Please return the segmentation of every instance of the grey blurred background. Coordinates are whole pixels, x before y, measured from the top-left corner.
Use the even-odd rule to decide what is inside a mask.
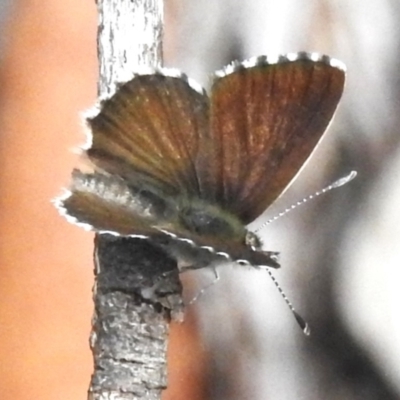
[[[196,304],[206,345],[213,354],[208,376],[210,399],[400,399],[400,317],[398,309],[400,302],[400,165],[399,38],[400,2],[384,0],[314,0],[243,0],[176,1],[168,2],[166,49],[166,65],[179,67],[204,85],[212,72],[235,59],[241,60],[260,54],[312,51],[327,54],[343,61],[348,68],[345,93],[330,129],[318,150],[289,190],[265,214],[265,218],[273,217],[281,210],[353,170],[358,170],[358,177],[346,186],[306,204],[264,228],[261,232],[267,249],[281,251],[282,269],[275,274],[288,296],[311,327],[311,337],[304,336],[266,273],[236,267],[219,271],[222,278]],[[197,280],[197,288],[186,294],[188,298],[213,279],[212,272],[191,272],[191,278]],[[262,219],[251,226],[258,227]]]

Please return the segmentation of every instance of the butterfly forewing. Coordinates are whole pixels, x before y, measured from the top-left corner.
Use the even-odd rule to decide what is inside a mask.
[[[198,184],[194,161],[198,152],[200,138],[208,128],[208,99],[205,93],[195,90],[185,78],[155,74],[153,75],[140,75],[120,87],[113,97],[102,102],[100,113],[88,120],[92,135],[92,144],[86,153],[95,166],[109,173],[118,175],[135,184],[139,183],[157,188],[167,194],[178,194],[193,193],[198,196]]]
[[[211,126],[212,147],[207,143],[207,151],[201,152],[204,156],[199,162],[198,172],[204,196],[216,200],[221,207],[237,216],[246,224],[252,221],[264,211],[283,191],[301,168],[314,149],[331,120],[342,93],[344,84],[344,70],[334,66],[329,58],[321,57],[317,60],[311,60],[309,55],[300,53],[295,61],[290,61],[286,58],[281,58],[278,63],[270,64],[265,57],[257,59],[251,67],[241,63],[229,73],[215,80],[211,90],[210,122]]]

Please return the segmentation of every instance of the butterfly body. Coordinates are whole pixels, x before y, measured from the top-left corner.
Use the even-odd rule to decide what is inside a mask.
[[[173,70],[160,70],[137,75],[130,81],[121,85],[113,96],[102,101],[94,114],[87,119],[92,139],[84,152],[94,170],[90,174],[74,170],[70,192],[57,200],[57,206],[70,220],[101,233],[144,238],[150,240],[177,259],[181,269],[207,267],[231,261],[254,266],[279,267],[275,252],[263,251],[261,240],[245,226],[260,215],[285,189],[297,174],[316,146],[332,117],[343,90],[344,69],[338,61],[311,53],[297,53],[275,58],[261,57],[239,64],[233,64],[216,74],[209,96],[189,79]]]
[[[117,234],[108,229],[108,220],[113,218],[119,227],[118,235],[150,239],[178,260],[180,270],[202,268],[208,266],[214,266],[233,261],[243,264],[255,263],[277,267],[276,252],[261,252],[261,241],[244,227],[238,219],[214,206],[210,205],[198,200],[179,199],[162,196],[153,191],[126,184],[123,180],[103,174],[93,173],[86,174],[74,169],[73,176],[75,195],[68,194],[62,200],[62,210],[74,210],[73,218],[67,214],[71,221],[91,230],[94,224],[102,233]],[[101,208],[104,224],[86,210],[93,202]],[[185,236],[177,236],[181,231],[185,231]],[[208,246],[211,241],[214,247]]]

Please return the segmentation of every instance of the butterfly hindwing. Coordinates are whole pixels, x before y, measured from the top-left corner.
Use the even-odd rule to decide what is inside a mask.
[[[130,188],[122,179],[101,174],[97,172],[91,173],[84,173],[78,170],[73,170],[72,181],[69,192],[64,196],[56,200],[56,205],[64,215],[89,229],[99,232],[125,236],[148,235],[155,232],[153,225],[164,215],[175,213],[161,198],[148,192],[141,193]]]

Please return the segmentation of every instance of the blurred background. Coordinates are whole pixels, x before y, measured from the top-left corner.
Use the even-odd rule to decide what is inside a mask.
[[[230,399],[309,399],[313,400],[400,399],[400,148],[400,31],[400,2],[391,0],[246,0],[166,0],[165,65],[180,68],[207,87],[208,75],[234,59],[244,59],[256,55],[304,50],[321,52],[342,60],[348,67],[346,92],[327,136],[297,181],[252,227],[352,170],[358,170],[358,178],[344,187],[306,204],[264,228],[262,234],[267,249],[281,252],[282,269],[275,274],[290,299],[311,327],[311,337],[304,336],[265,272],[235,267],[219,271],[222,279],[190,308],[184,324],[172,324],[169,352],[170,364],[170,386],[162,399]],[[78,158],[71,150],[84,141],[80,113],[95,103],[97,78],[96,41],[97,15],[95,1],[67,0],[0,0],[0,395],[0,399],[85,400],[93,364],[88,343],[93,305],[91,300],[93,235],[71,225],[60,217],[49,202],[69,181],[70,173]],[[184,273],[187,300],[214,278],[210,270]]]

